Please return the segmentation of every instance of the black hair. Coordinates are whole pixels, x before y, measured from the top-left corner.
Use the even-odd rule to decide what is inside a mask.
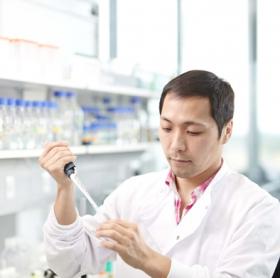
[[[208,71],[200,70],[192,70],[181,74],[170,81],[164,86],[160,99],[159,106],[159,111],[161,115],[161,113],[165,98],[167,94],[172,93],[179,97],[183,98],[197,96],[201,97],[205,97],[209,99],[211,108],[211,115],[215,121],[218,127],[219,137],[220,137],[224,126],[233,118],[234,110],[234,93],[232,88],[230,84],[217,76],[213,73]]]

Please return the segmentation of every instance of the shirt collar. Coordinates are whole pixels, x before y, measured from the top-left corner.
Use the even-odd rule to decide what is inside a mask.
[[[174,184],[175,182],[175,177],[171,169],[168,171],[168,172],[167,176],[165,180],[165,184],[169,186],[171,186],[173,182]]]
[[[224,164],[224,162],[222,158],[221,165],[217,171],[215,173],[200,184],[192,191],[195,192],[204,192],[210,183],[214,178],[216,175],[216,174],[220,172],[221,168],[223,168]],[[176,184],[175,180],[175,176],[171,169],[172,168],[170,168],[167,175],[165,180],[165,184],[169,187],[174,191],[177,192]]]

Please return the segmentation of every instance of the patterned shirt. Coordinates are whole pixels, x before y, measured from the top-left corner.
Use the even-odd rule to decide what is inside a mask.
[[[216,172],[209,178],[203,182],[198,186],[191,192],[191,198],[188,204],[184,208],[181,216],[180,212],[182,204],[183,203],[177,190],[176,185],[175,177],[173,173],[170,168],[170,170],[165,181],[166,185],[170,186],[174,192],[175,194],[174,204],[175,206],[175,212],[176,222],[178,225],[182,217],[194,206],[194,205],[204,192],[214,177],[217,172]]]

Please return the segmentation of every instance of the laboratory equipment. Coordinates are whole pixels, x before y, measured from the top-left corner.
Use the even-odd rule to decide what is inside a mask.
[[[64,167],[64,172],[73,182],[78,188],[81,192],[86,198],[89,202],[95,211],[98,212],[99,208],[95,201],[93,200],[86,189],[81,182],[78,177],[75,169],[76,167],[74,163],[72,162],[68,162]]]

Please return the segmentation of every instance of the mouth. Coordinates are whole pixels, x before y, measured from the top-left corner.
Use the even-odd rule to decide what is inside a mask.
[[[181,159],[173,158],[169,158],[171,162],[181,164],[185,164],[193,162],[191,160]]]

